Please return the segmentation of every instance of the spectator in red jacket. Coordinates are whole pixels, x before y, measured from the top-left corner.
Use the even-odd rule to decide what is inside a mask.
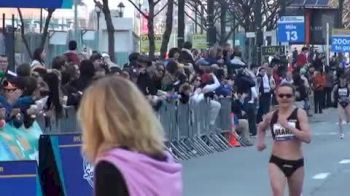
[[[73,63],[74,65],[78,65],[80,64],[80,60],[77,50],[77,42],[73,40],[71,42],[70,40],[68,47],[69,47],[69,51],[68,51],[63,55],[65,56],[68,63]]]
[[[307,47],[303,47],[302,50],[302,52],[297,56],[296,69],[298,70],[308,63],[307,58],[307,54],[309,50]]]

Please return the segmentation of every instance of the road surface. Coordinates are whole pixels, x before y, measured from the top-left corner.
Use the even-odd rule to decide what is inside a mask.
[[[257,152],[255,147],[249,147],[233,148],[228,151],[197,158],[182,162],[184,169],[184,196],[267,196],[271,195],[267,170],[268,161],[270,157],[271,145],[271,139],[267,139],[268,148],[263,152]],[[337,115],[335,109],[329,109],[320,115],[316,115],[310,119],[313,133],[313,138],[312,143],[308,145],[304,145],[304,152],[306,168],[306,173],[304,187],[303,196],[350,196],[350,124],[345,127],[346,134],[344,140],[340,140],[337,132],[338,128],[336,123],[337,119]]]

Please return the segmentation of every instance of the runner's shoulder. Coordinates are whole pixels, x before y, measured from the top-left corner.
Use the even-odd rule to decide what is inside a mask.
[[[302,109],[304,108],[299,108],[298,106],[297,110],[297,114],[298,118],[303,118],[307,119],[308,118],[306,110]]]

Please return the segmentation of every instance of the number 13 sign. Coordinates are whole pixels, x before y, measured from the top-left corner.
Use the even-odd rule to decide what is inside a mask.
[[[277,29],[277,36],[278,42],[299,43],[304,43],[305,39],[305,21],[304,16],[282,16],[278,22]]]

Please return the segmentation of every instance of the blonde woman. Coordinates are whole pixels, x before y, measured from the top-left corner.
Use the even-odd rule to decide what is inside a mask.
[[[163,141],[163,130],[151,107],[137,87],[129,81],[118,77],[109,77],[98,80],[94,83],[85,91],[78,114],[83,130],[83,153],[89,160],[95,164],[95,196],[107,195],[130,196],[149,196],[153,195],[172,196],[177,196],[182,195],[181,166],[173,161],[173,159],[166,150]]]

